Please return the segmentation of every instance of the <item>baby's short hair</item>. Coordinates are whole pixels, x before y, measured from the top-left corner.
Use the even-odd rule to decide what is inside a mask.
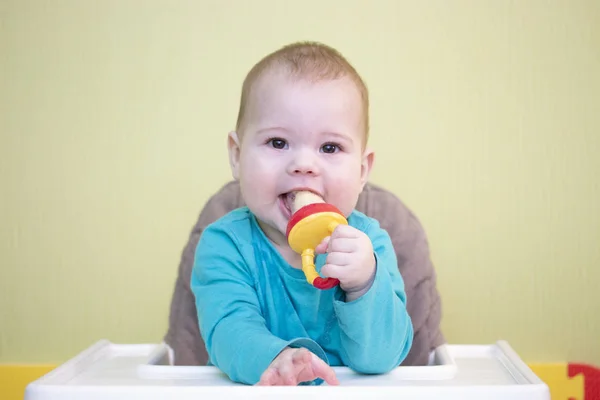
[[[369,101],[368,90],[363,80],[354,68],[339,51],[329,46],[316,42],[297,42],[285,46],[261,59],[248,73],[243,83],[241,98],[236,127],[239,133],[245,114],[246,107],[253,85],[262,75],[277,68],[282,68],[293,79],[301,79],[316,82],[323,80],[333,80],[347,76],[354,82],[360,94],[362,102],[365,139],[366,144],[369,131]]]

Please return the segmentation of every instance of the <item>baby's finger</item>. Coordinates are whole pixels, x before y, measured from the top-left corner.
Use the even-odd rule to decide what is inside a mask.
[[[287,385],[289,386],[298,384],[298,377],[299,373],[303,366],[299,364],[297,365],[290,359],[288,359],[279,366],[278,375],[279,373],[279,380],[278,385]]]
[[[314,375],[312,367],[312,360],[313,354],[304,347],[297,352],[293,356],[293,361],[296,368],[296,378],[298,383],[303,382],[310,382],[318,377]]]
[[[336,252],[345,253],[349,253],[357,251],[357,240],[353,238],[335,238],[329,242],[328,251],[330,253]]]
[[[339,279],[343,276],[345,268],[343,266],[339,266],[334,264],[326,264],[322,267],[320,272],[322,276],[327,277]]]
[[[337,252],[331,252],[327,255],[325,263],[327,264],[331,264],[339,266],[346,266],[351,264],[355,259],[356,255],[351,253]]]
[[[311,353],[308,349],[304,348],[299,348],[298,350],[294,352],[292,356],[292,360],[293,364],[298,365],[302,364],[302,366],[305,364],[310,364],[311,360],[312,360]]]
[[[256,385],[259,386],[271,386],[276,385],[278,380],[279,380],[279,375],[277,371],[277,369],[269,367],[262,375],[259,381]]]
[[[343,224],[341,224],[336,227],[331,236],[334,238],[354,238],[359,237],[360,231],[357,229],[349,225]]]
[[[339,382],[333,369],[319,357],[313,354],[311,364],[313,371],[314,375],[322,379],[330,385],[339,385]]]
[[[323,254],[327,252],[328,250],[329,243],[331,238],[330,236],[326,236],[322,241],[315,249],[315,253],[318,254]]]
[[[303,369],[299,371],[298,376],[298,382],[310,382],[316,379],[317,377],[314,373],[310,361],[308,364],[304,364],[304,365]]]

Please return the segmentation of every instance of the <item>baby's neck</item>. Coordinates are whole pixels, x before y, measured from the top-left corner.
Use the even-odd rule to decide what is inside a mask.
[[[286,261],[294,268],[298,269],[302,269],[302,262],[301,255],[292,250],[287,241],[287,238],[281,232],[266,224],[262,223],[259,219],[258,223],[267,238],[279,252],[284,259]]]
[[[298,269],[302,269],[302,260],[301,256],[290,248],[289,245],[280,246],[274,243],[275,248],[278,250],[281,255],[293,268]]]

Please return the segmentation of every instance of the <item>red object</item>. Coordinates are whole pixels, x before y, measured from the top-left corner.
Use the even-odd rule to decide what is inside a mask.
[[[600,400],[600,369],[589,365],[583,364],[568,364],[568,376],[572,378],[580,374],[583,374],[584,380],[584,400]],[[568,399],[572,400],[573,398]]]
[[[305,206],[296,211],[289,220],[286,231],[286,237],[289,237],[290,232],[296,224],[304,218],[317,213],[324,212],[335,212],[341,215],[343,215],[341,211],[333,205],[326,203],[313,203]]]
[[[326,278],[316,277],[313,282],[313,286],[319,289],[325,290],[330,289],[335,287],[340,283],[338,279],[336,278]]]

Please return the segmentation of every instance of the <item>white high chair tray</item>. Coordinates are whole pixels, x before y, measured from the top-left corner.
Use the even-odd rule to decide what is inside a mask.
[[[203,366],[172,366],[170,359],[170,349],[164,344],[116,344],[102,340],[26,387],[25,400],[119,400],[132,398],[153,400],[174,399],[182,400],[227,399],[295,399],[328,400],[341,398],[345,400],[370,398],[402,400],[456,399],[515,400],[550,400],[549,388],[534,374],[504,340],[491,345],[443,345],[433,352],[428,366],[402,366],[385,375],[360,375],[344,367],[334,367],[341,385],[337,386],[256,387],[233,383],[215,367]]]

